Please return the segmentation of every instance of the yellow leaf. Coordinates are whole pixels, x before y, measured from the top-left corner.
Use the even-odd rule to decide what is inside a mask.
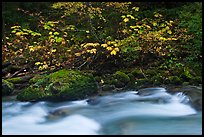
[[[56,49],[54,49],[50,52],[56,52]]]
[[[166,26],[166,29],[169,30],[170,29],[169,26]]]
[[[20,28],[22,26],[12,26],[11,29]]]
[[[150,29],[152,28],[148,25],[145,26],[149,29]]]
[[[178,40],[176,38],[172,38],[172,40]]]
[[[130,19],[135,19],[132,15],[128,15],[126,16],[132,18]]]
[[[8,42],[7,41],[7,45],[9,45],[9,46],[13,44]]]
[[[19,32],[17,32],[16,35],[19,36],[22,34]]]
[[[42,69],[47,69],[48,67],[48,65],[46,64],[42,66],[44,68]]]
[[[91,49],[91,52],[89,53],[93,53],[96,54],[96,49]]]
[[[102,80],[99,82],[102,84],[105,82]]]
[[[107,44],[110,45],[111,43],[111,41],[108,41]]]
[[[117,48],[113,49],[117,52],[119,51],[119,48]]]
[[[34,47],[33,46],[29,46],[29,49],[32,53],[34,51]]]
[[[81,56],[81,53],[79,52],[74,54],[77,56]]]
[[[35,65],[40,65],[41,63],[40,62],[36,62]]]
[[[116,51],[115,50],[111,51],[110,55],[111,54],[112,55],[116,55]]]
[[[173,23],[172,19],[171,21],[170,19],[170,23]]]
[[[111,51],[110,55],[111,54],[112,55],[116,55],[116,51],[115,50]]]
[[[102,44],[100,45],[105,48],[109,45],[106,44]]]
[[[120,17],[125,18],[125,16],[123,15]]]
[[[131,29],[135,29],[137,27],[135,26],[130,26]]]
[[[151,23],[154,25],[152,26],[157,26],[157,23],[155,22]]]
[[[112,51],[112,47],[107,47],[106,49],[110,51],[111,49]]]
[[[130,20],[127,18],[126,18],[122,21],[127,22]]]
[[[167,31],[168,34],[172,34],[172,31],[170,30]]]
[[[132,9],[136,11],[139,11],[139,7],[133,7]]]
[[[125,33],[129,32],[125,29],[121,31],[124,33]]]
[[[38,69],[40,70],[43,70],[43,67],[41,66],[40,65]]]
[[[157,13],[153,16],[158,17],[162,17],[162,15],[158,13]]]

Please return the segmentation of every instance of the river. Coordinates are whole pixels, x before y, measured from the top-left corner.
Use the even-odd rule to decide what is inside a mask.
[[[2,134],[5,135],[202,135],[202,111],[197,111],[191,107],[188,97],[180,92],[173,94],[167,93],[166,89],[157,87],[154,88],[148,88],[137,91],[127,91],[104,96],[100,96],[88,99],[73,101],[59,102],[57,103],[44,101],[38,102],[20,102],[13,100],[2,101]]]

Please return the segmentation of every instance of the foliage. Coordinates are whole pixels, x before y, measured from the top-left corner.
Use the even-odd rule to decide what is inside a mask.
[[[37,69],[41,71],[46,70],[51,70],[63,67],[83,69],[89,69],[98,71],[116,69],[136,67],[145,68],[149,69],[152,62],[158,62],[158,69],[169,71],[168,75],[174,74],[176,70],[187,73],[182,77],[190,77],[186,70],[184,70],[185,62],[198,62],[200,69],[201,49],[202,36],[201,19],[201,3],[181,3],[177,5],[174,3],[163,3],[161,8],[156,5],[152,5],[152,9],[148,10],[142,3],[132,2],[54,2],[50,8],[46,7],[52,3],[36,5],[28,14],[34,18],[30,20],[35,22],[32,28],[30,22],[25,21],[28,25],[20,23],[13,23],[9,34],[5,33],[2,48],[2,58],[3,62],[9,61],[19,66],[27,66],[32,69]],[[25,6],[21,5],[10,9],[15,9],[19,6],[21,10],[25,12],[35,3]],[[38,13],[36,9],[41,9],[42,13]],[[169,13],[163,9],[164,7],[168,8]],[[4,8],[4,16],[8,14]],[[42,7],[48,8],[42,11]],[[172,18],[170,15],[174,15]]]

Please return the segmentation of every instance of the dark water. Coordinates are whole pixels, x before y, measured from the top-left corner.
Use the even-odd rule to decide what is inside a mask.
[[[108,135],[202,135],[202,112],[198,112],[189,105],[189,98],[181,93],[177,93],[173,95],[167,93],[164,88],[149,88],[142,91],[128,91],[112,95],[76,101],[70,101],[58,103],[44,102],[33,103],[29,102],[3,101],[2,106],[2,134],[12,135],[16,134],[27,135],[38,135],[42,134],[53,135],[69,135],[73,134],[82,135],[86,134],[87,135],[101,134]]]

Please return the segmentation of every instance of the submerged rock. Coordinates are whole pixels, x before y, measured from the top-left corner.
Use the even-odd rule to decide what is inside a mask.
[[[96,94],[98,90],[97,85],[92,75],[83,73],[84,72],[63,69],[63,70],[58,71],[50,74],[50,75],[45,76],[31,79],[30,83],[34,83],[17,95],[17,99],[21,101],[27,101],[46,100],[56,100],[54,101],[71,100],[82,99],[94,94]]]

